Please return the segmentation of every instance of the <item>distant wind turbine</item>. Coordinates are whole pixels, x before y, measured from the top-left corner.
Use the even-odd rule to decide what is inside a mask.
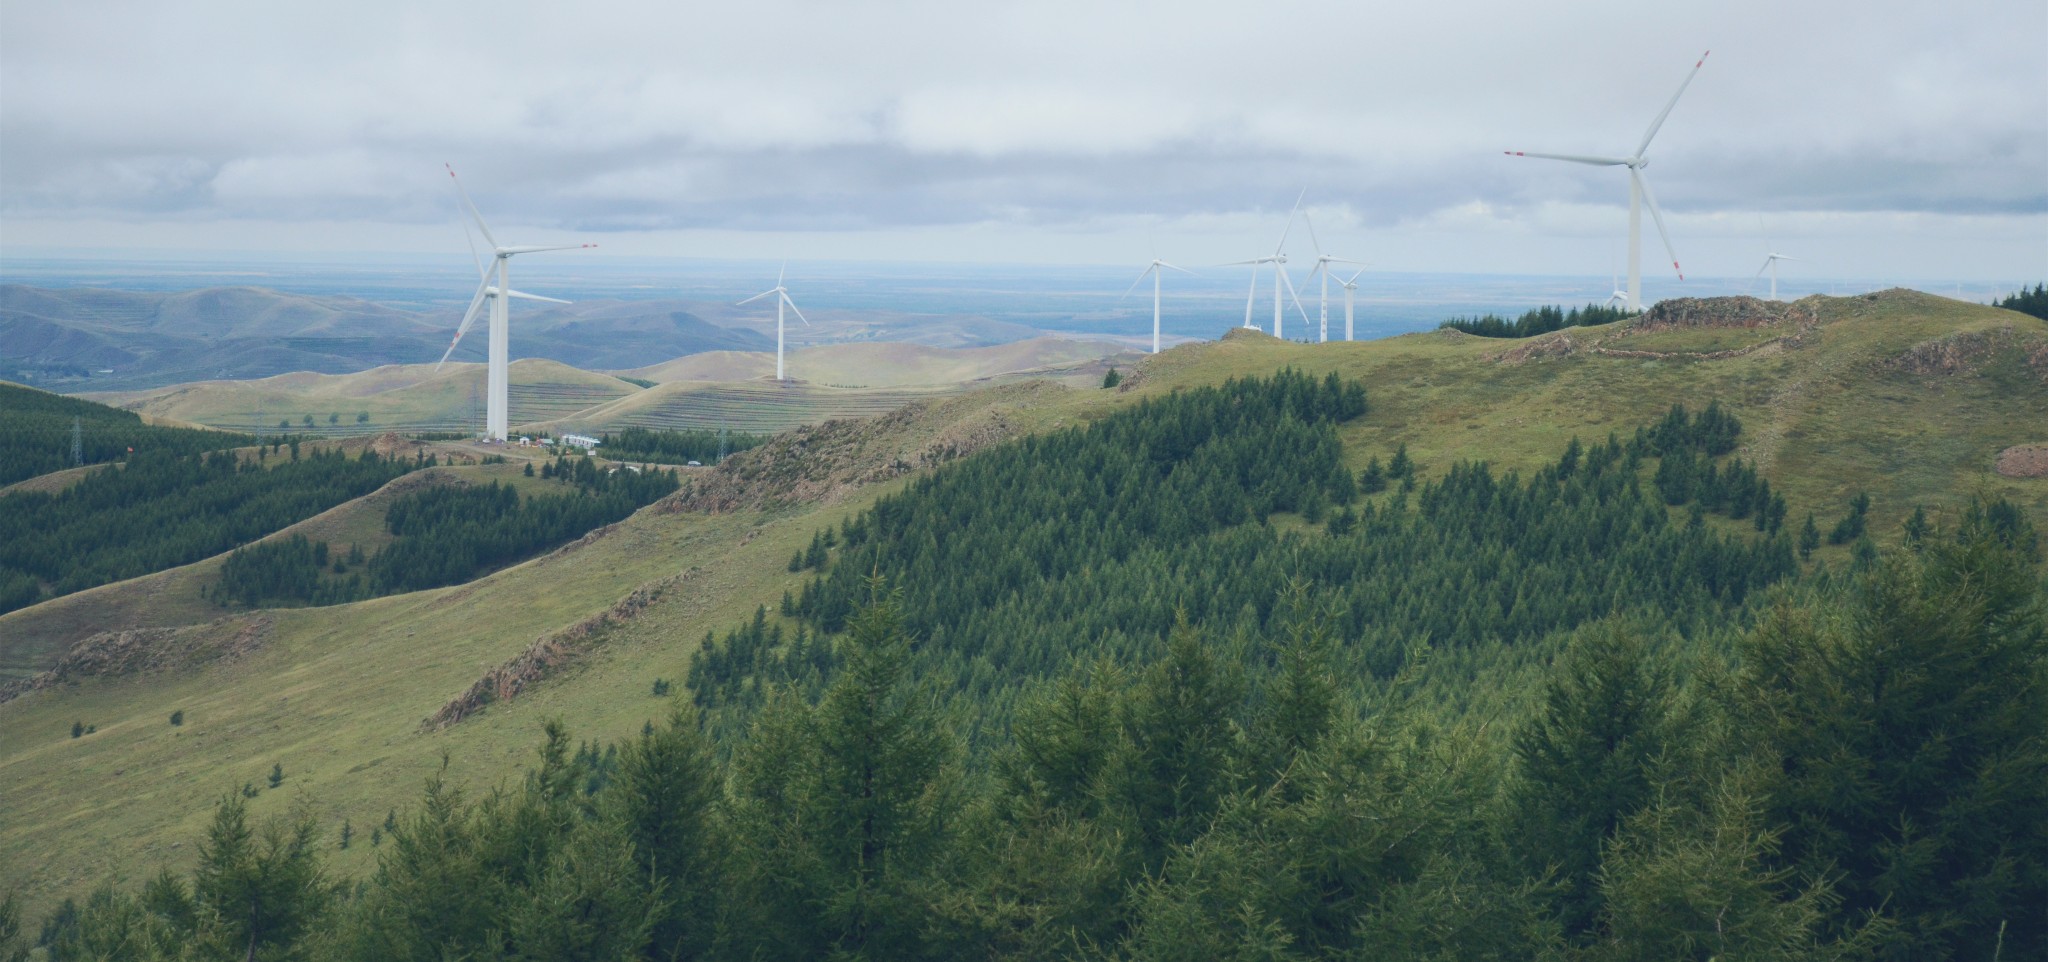
[[[1617,301],[1626,306],[1628,293],[1620,288],[1618,276],[1611,276],[1611,295],[1603,305],[1605,307],[1614,307]]]
[[[739,302],[737,306],[744,305],[774,294],[777,298],[776,380],[780,381],[785,380],[784,355],[784,334],[785,308],[796,313],[806,326],[810,326],[808,321],[790,298],[783,282],[787,263],[778,271],[777,286]]]
[[[1358,286],[1357,280],[1365,272],[1362,267],[1348,279],[1342,282],[1342,286],[1345,293],[1345,338],[1347,342],[1354,340],[1353,311],[1354,295]]]
[[[445,165],[467,209],[486,241],[493,249],[494,259],[490,267],[481,269],[481,282],[459,326],[454,340],[436,368],[444,364],[484,303],[490,302],[489,327],[486,435],[492,440],[506,441],[509,424],[509,300],[513,298],[568,303],[513,291],[509,285],[509,259],[515,255],[547,251],[596,248],[596,244],[537,246],[501,246],[496,241],[450,165]]]
[[[1778,300],[1777,285],[1778,278],[1777,265],[1778,261],[1795,261],[1800,259],[1776,253],[1770,253],[1766,260],[1757,273],[1758,278],[1768,269],[1771,279],[1770,300],[1774,301]]]
[[[1244,327],[1249,328],[1256,327],[1251,322],[1252,305],[1255,299],[1258,276],[1260,266],[1270,263],[1274,267],[1273,335],[1277,338],[1283,337],[1283,303],[1281,298],[1282,288],[1293,300],[1305,323],[1307,316],[1284,270],[1287,258],[1283,250],[1286,240],[1291,231],[1292,221],[1300,209],[1300,199],[1305,196],[1305,188],[1298,197],[1279,242],[1271,255],[1245,261],[1229,263],[1221,266],[1250,266],[1254,268],[1248,295]]]
[[[1313,228],[1312,219],[1307,211],[1303,211],[1302,215],[1311,236],[1312,244],[1319,254],[1308,278],[1312,281],[1319,273],[1322,277],[1319,304],[1320,342],[1328,343],[1328,309],[1330,272],[1329,265],[1336,263],[1348,264],[1364,268],[1363,262],[1336,257],[1323,251]],[[1347,341],[1349,336],[1347,326]]]
[[[1157,354],[1160,350],[1160,313],[1161,301],[1160,278],[1165,268],[1192,275],[1194,273],[1163,261],[1155,257],[1124,295],[1126,299],[1149,274],[1154,280],[1152,353]]]
[[[1630,219],[1629,224],[1627,310],[1641,311],[1640,238],[1640,209],[1646,201],[1679,279],[1685,279],[1652,192],[1641,172],[1648,162],[1645,153],[1652,140],[1686,88],[1702,66],[1708,54],[1704,53],[1674,95],[1648,128],[1634,154],[1626,158],[1505,151],[1510,156],[1550,159],[1599,166],[1625,166],[1630,172]]]

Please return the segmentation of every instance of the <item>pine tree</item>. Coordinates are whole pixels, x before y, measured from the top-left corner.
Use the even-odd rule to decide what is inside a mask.
[[[727,836],[716,819],[723,781],[694,711],[686,702],[678,704],[664,726],[649,730],[619,753],[616,773],[600,800],[601,823],[629,846],[644,899],[660,906],[649,926],[650,952],[655,958],[699,958],[711,948],[722,883],[721,873]]]
[[[1809,512],[1799,534],[1797,548],[1801,562],[1809,561],[1812,554],[1821,545],[1821,536],[1813,514]]]
[[[325,915],[331,896],[315,845],[317,826],[310,812],[297,808],[285,818],[268,821],[257,831],[247,825],[245,802],[231,795],[223,799],[199,851],[199,864],[194,873],[193,899],[223,943],[252,959],[273,951],[287,951]]]
[[[1668,674],[1651,663],[1637,627],[1612,618],[1579,631],[1550,673],[1538,714],[1514,738],[1513,749],[1521,777],[1511,793],[1516,814],[1515,837],[1533,876],[1551,869],[1558,883],[1553,906],[1568,937],[1590,935],[1603,907],[1598,885],[1602,850],[1624,822],[1650,802],[1654,781],[1653,764],[1671,741],[1672,686]]]
[[[1779,761],[1782,776],[1770,790],[1770,815],[1785,828],[1783,864],[1811,875],[1839,878],[1832,930],[1847,931],[1870,912],[1897,922],[1887,951],[1909,958],[1991,958],[2002,926],[2006,958],[2048,957],[2048,922],[2038,908],[2048,902],[2048,836],[2012,828],[2048,824],[2048,681],[2039,667],[2048,656],[2048,629],[2030,529],[2006,540],[1987,527],[1965,527],[1957,536],[1924,538],[1922,551],[1883,554],[1845,591],[1849,617],[1832,620],[1781,602],[1744,643],[1740,693],[1748,732]]]

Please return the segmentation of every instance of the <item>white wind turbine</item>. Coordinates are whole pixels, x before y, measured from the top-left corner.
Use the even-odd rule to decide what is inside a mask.
[[[1194,273],[1155,258],[1123,295],[1127,298],[1148,275],[1154,279],[1152,353],[1157,354],[1160,350],[1160,313],[1161,301],[1160,278],[1165,268],[1192,275]]]
[[[1617,301],[1625,305],[1629,294],[1620,288],[1618,276],[1611,276],[1611,295],[1603,305],[1605,307],[1614,307]]]
[[[1342,286],[1345,293],[1345,338],[1346,342],[1355,340],[1353,320],[1354,316],[1354,295],[1358,286],[1357,281],[1366,268],[1362,267],[1348,279],[1342,282]]]
[[[1512,156],[1551,159],[1598,166],[1626,166],[1630,173],[1630,219],[1629,224],[1627,310],[1641,311],[1640,242],[1640,210],[1646,200],[1675,270],[1682,281],[1684,276],[1662,220],[1654,195],[1641,172],[1648,162],[1644,154],[1659,129],[1709,54],[1704,53],[1674,95],[1648,128],[1634,154],[1626,158],[1505,151]]]
[[[785,380],[784,367],[784,332],[785,310],[794,311],[806,327],[810,326],[808,321],[790,298],[783,282],[787,262],[778,271],[777,286],[739,302],[736,306],[741,306],[774,294],[777,298],[776,380],[780,381]]]
[[[455,337],[436,370],[445,362],[474,319],[479,308],[488,300],[490,307],[487,383],[487,438],[506,441],[509,425],[509,299],[516,298],[567,303],[514,291],[509,286],[509,258],[519,254],[559,250],[595,248],[596,244],[537,246],[502,246],[497,243],[450,166],[446,165],[468,211],[493,251],[494,259],[489,268],[483,268],[481,282],[459,326]]]
[[[1319,273],[1322,277],[1319,304],[1320,342],[1328,343],[1328,288],[1331,276],[1329,265],[1336,263],[1350,264],[1363,269],[1366,265],[1362,262],[1336,257],[1323,252],[1308,212],[1303,210],[1302,215],[1311,235],[1312,243],[1319,254],[1308,278],[1312,281]],[[1350,341],[1349,311],[1350,291],[1356,289],[1347,283],[1347,332],[1346,339]],[[1353,274],[1354,282],[1358,275]]]
[[[1800,259],[1776,253],[1770,253],[1766,260],[1757,273],[1759,277],[1768,269],[1771,279],[1770,300],[1774,301],[1778,300],[1777,287],[1778,276],[1776,264],[1780,261],[1795,261]]]
[[[1293,300],[1305,323],[1307,316],[1284,270],[1287,258],[1284,252],[1284,246],[1294,218],[1299,211],[1301,197],[1305,196],[1305,188],[1290,213],[1286,228],[1273,254],[1251,260],[1226,264],[1221,266],[1250,266],[1254,268],[1247,300],[1244,328],[1254,328],[1251,318],[1260,265],[1271,263],[1274,268],[1273,334],[1276,338],[1283,337],[1283,303],[1281,298],[1282,288]]]

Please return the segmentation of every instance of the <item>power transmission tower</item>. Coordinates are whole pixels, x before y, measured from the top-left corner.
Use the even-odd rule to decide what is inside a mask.
[[[83,467],[82,439],[82,427],[80,418],[75,415],[71,454],[74,467]]]

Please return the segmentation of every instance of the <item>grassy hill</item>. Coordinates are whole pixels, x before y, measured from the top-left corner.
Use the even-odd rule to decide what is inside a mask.
[[[786,357],[786,371],[791,378],[830,386],[867,388],[948,385],[1008,374],[1063,370],[1124,353],[1122,347],[1106,343],[1043,337],[999,345],[951,350],[901,342],[822,345],[791,350]],[[736,381],[773,376],[774,355],[766,352],[707,352],[619,373],[660,383],[683,381]]]
[[[1790,500],[1793,523],[1813,511],[1825,528],[1859,490],[1872,495],[1871,530],[1890,538],[1915,505],[1950,515],[1973,494],[2004,496],[2048,520],[2048,477],[2008,478],[1992,470],[2001,450],[2048,438],[2048,322],[1908,291],[1774,306],[1736,299],[1675,304],[1634,321],[1513,341],[1434,331],[1376,342],[1301,345],[1250,333],[1173,349],[1140,365],[1117,391],[1029,382],[917,403],[870,420],[803,429],[697,476],[676,500],[644,510],[606,533],[470,584],[336,607],[247,613],[185,627],[102,638],[38,690],[0,705],[0,884],[25,886],[34,907],[116,875],[138,881],[161,863],[183,868],[214,799],[282,764],[286,782],[250,803],[259,817],[305,797],[331,830],[347,819],[356,829],[356,846],[331,853],[337,871],[364,872],[374,861],[364,836],[390,809],[408,804],[447,752],[451,780],[471,787],[498,784],[532,747],[542,718],[565,717],[579,737],[624,738],[664,710],[651,685],[682,678],[700,637],[730,629],[802,582],[785,564],[818,527],[836,524],[934,464],[1024,434],[1089,421],[1150,396],[1286,367],[1361,380],[1372,410],[1338,431],[1351,469],[1404,445],[1427,477],[1469,458],[1523,471],[1552,459],[1572,435],[1591,440],[1653,421],[1673,404],[1717,400],[1744,422],[1740,451]],[[799,385],[692,401],[813,412],[856,395]],[[507,666],[524,690],[449,727],[422,726],[491,673]],[[654,418],[692,386],[679,382],[610,402]],[[141,605],[148,588],[133,582],[103,587],[107,604]],[[98,726],[93,735],[68,737],[78,721]]]
[[[289,421],[294,431],[334,434],[465,431],[481,426],[486,372],[483,364],[454,363],[435,373],[433,365],[389,365],[358,373],[337,375],[298,372],[250,381],[207,381],[146,391],[93,394],[88,397],[132,411],[239,430],[277,433],[279,421]],[[509,400],[515,425],[557,418],[639,392],[642,388],[610,376],[582,371],[554,361],[529,359],[510,364]],[[311,428],[303,425],[307,414],[315,419]]]

